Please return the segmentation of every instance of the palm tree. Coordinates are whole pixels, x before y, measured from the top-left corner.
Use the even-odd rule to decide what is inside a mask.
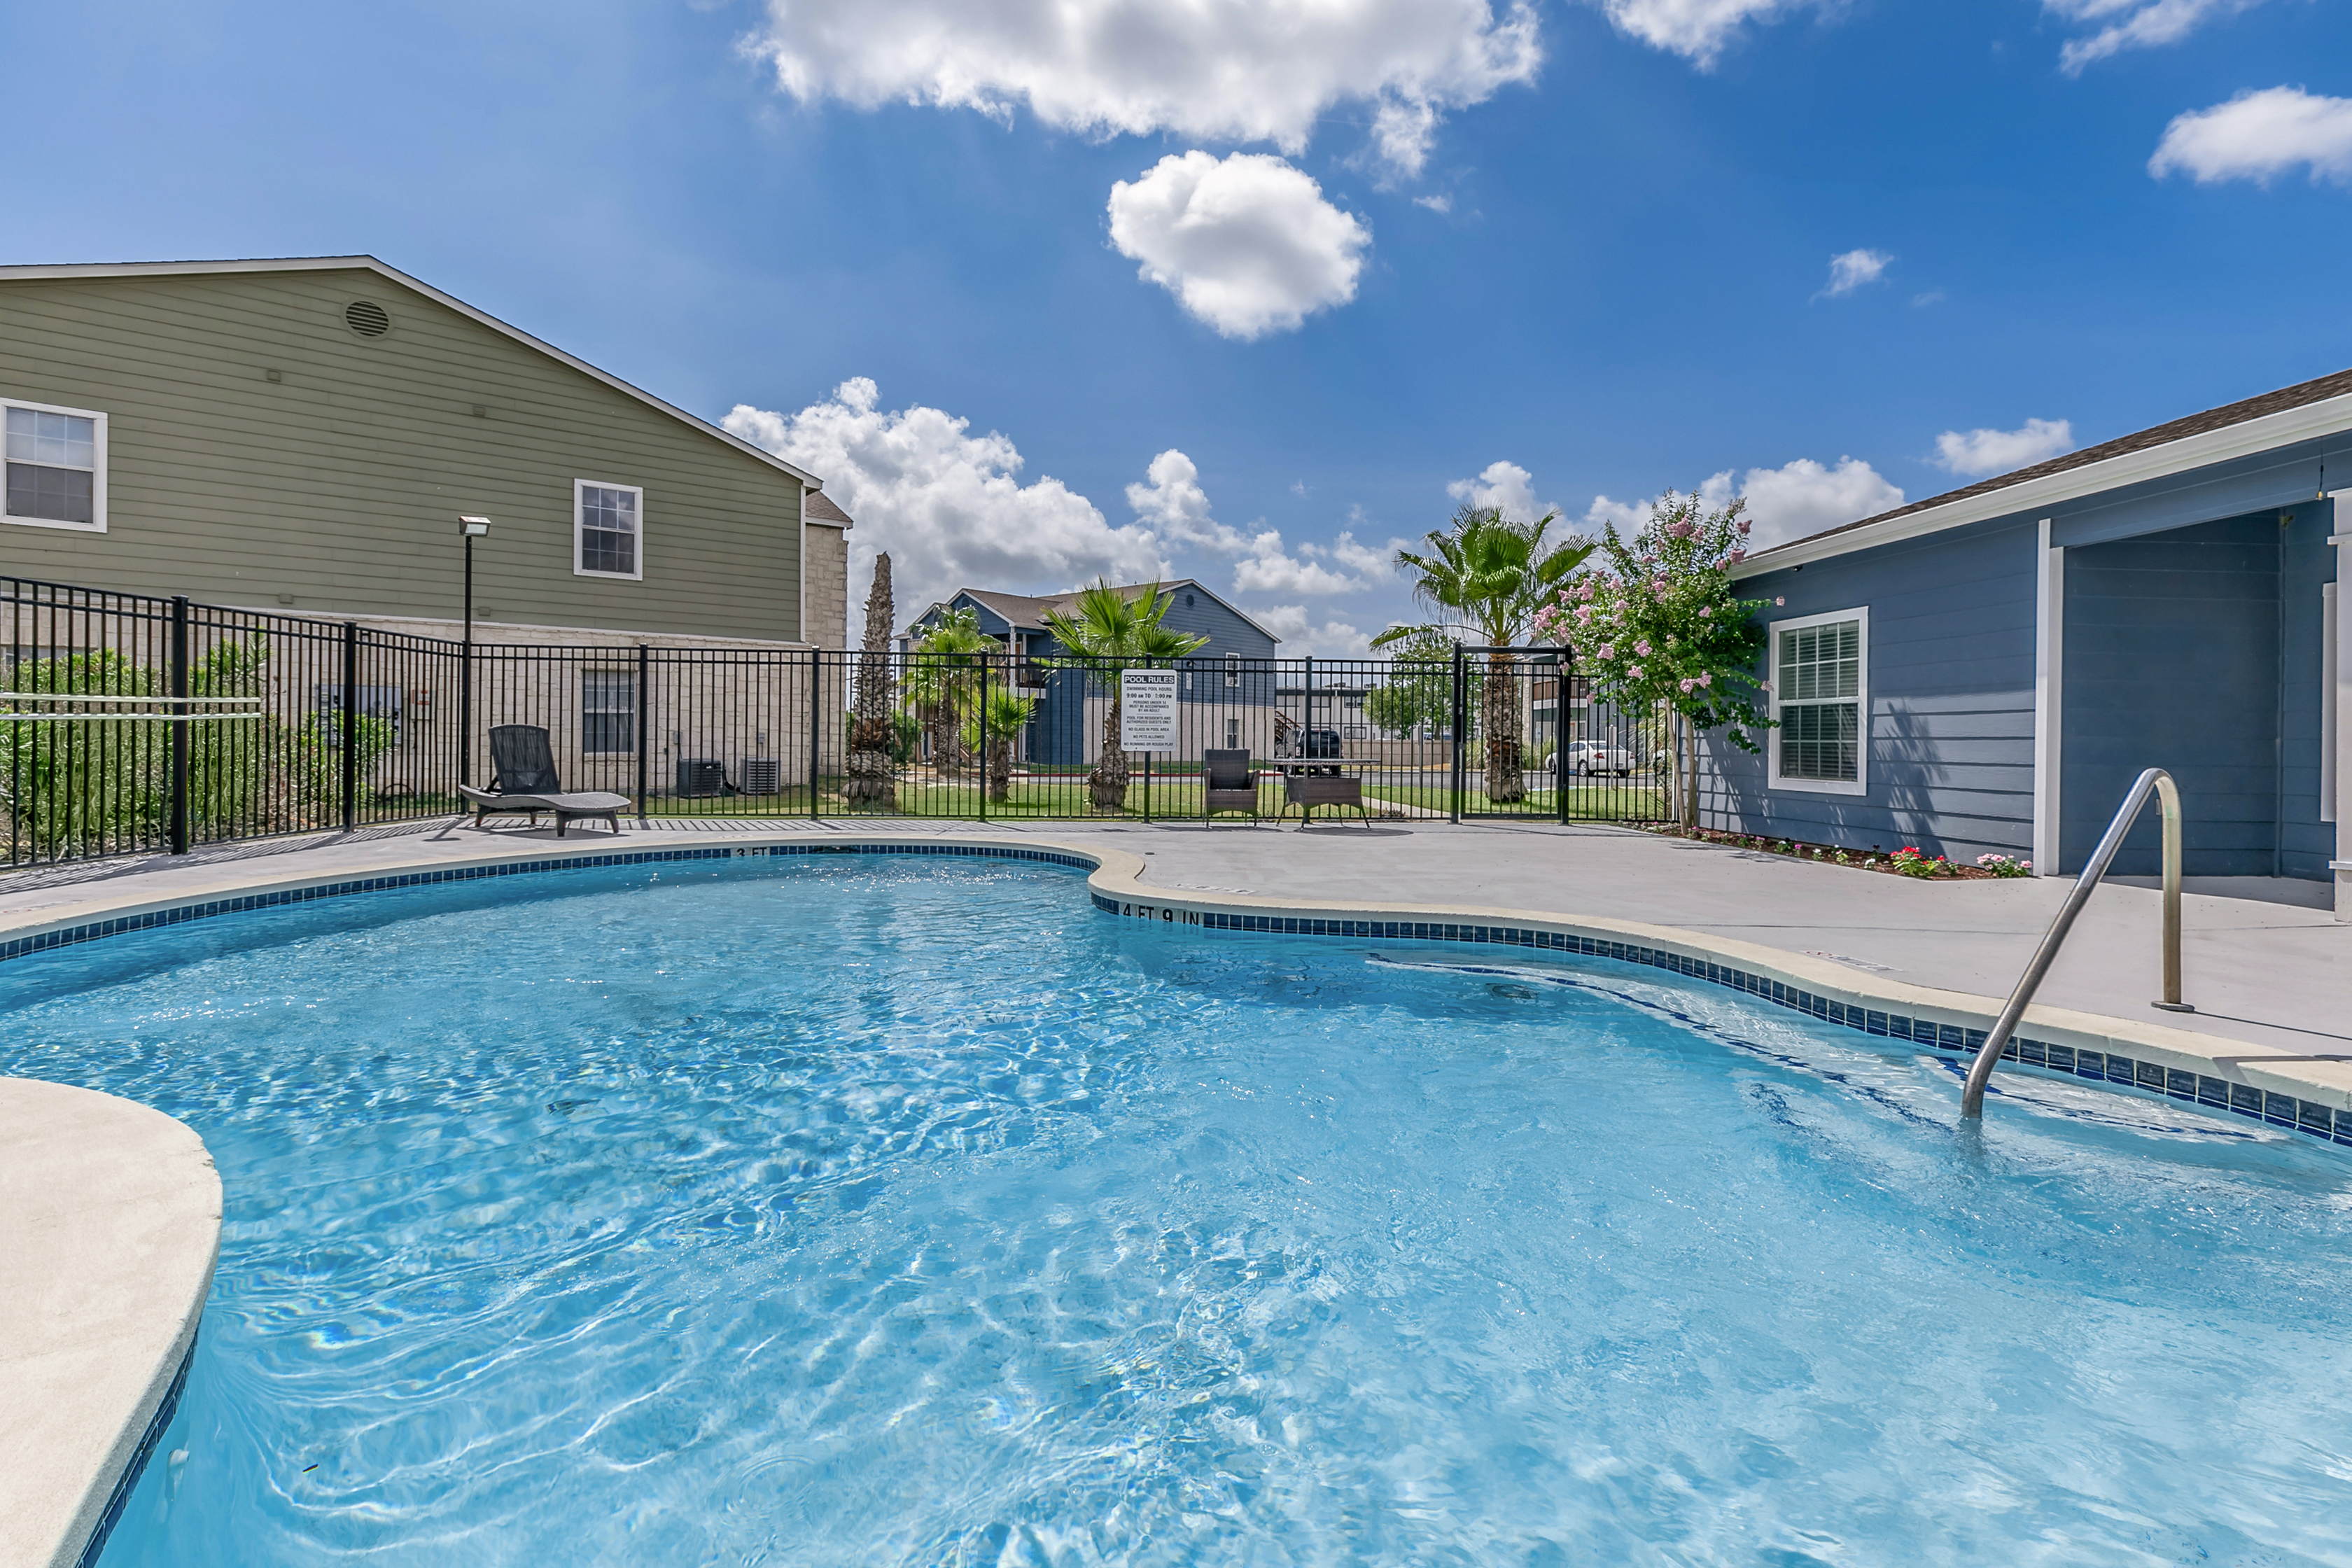
[[[979,682],[980,667],[986,657],[999,650],[999,643],[981,630],[975,610],[961,608],[947,612],[916,643],[903,682],[903,704],[919,715],[931,740],[931,761],[940,772],[956,772],[963,762],[960,743],[963,710]]]
[[[962,738],[967,751],[976,754],[985,752],[983,762],[988,799],[1000,803],[1008,802],[1013,747],[1020,734],[1034,716],[1036,700],[997,684],[988,689],[984,701],[963,726]]]
[[[1095,808],[1108,811],[1123,809],[1129,773],[1127,754],[1119,744],[1121,711],[1120,670],[1131,667],[1164,667],[1202,647],[1209,638],[1178,633],[1160,624],[1174,597],[1155,583],[1138,589],[1115,589],[1101,578],[1076,596],[1073,614],[1055,610],[1043,616],[1048,629],[1070,657],[1055,664],[1083,669],[1109,694],[1098,761],[1087,777]]]
[[[1429,532],[1427,554],[1400,550],[1396,565],[1417,575],[1414,598],[1439,617],[1423,625],[1392,626],[1371,640],[1375,647],[1425,633],[1457,637],[1466,631],[1490,651],[1481,703],[1486,757],[1486,792],[1498,805],[1523,799],[1518,690],[1508,649],[1530,633],[1537,612],[1556,599],[1560,587],[1596,546],[1577,538],[1548,545],[1546,535],[1556,511],[1528,524],[1512,523],[1498,510],[1465,504],[1456,510],[1450,530]]]

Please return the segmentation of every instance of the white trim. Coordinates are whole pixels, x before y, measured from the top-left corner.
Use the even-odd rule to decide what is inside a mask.
[[[806,504],[809,489],[804,483],[800,489],[801,525],[797,535],[798,544],[797,591],[798,603],[795,636],[803,640],[808,641],[806,622],[807,551],[807,529]]]
[[[360,256],[173,262],[0,266],[0,282],[21,279],[99,279],[118,277],[219,275],[291,271],[367,270],[415,291],[474,321],[551,358],[814,488],[824,481],[770,452],[444,292],[371,256]]]
[[[2321,747],[2319,797],[2319,821],[2333,824],[2338,817],[2339,739],[2338,689],[2342,662],[2341,633],[2338,583],[2322,584],[2323,613]]]
[[[0,500],[0,522],[20,526],[93,533],[108,532],[109,418],[105,412],[48,405],[18,398],[0,397],[0,427],[5,427],[5,410],[11,407],[93,420],[92,522],[85,523],[61,520],[18,517],[5,514],[5,500]],[[5,435],[0,435],[0,452],[5,452]]]
[[[2063,736],[2064,549],[2053,543],[2053,519],[2044,518],[2038,523],[2033,785],[2032,854],[2036,875],[2052,878],[2060,875]]]
[[[1973,496],[1955,500],[1877,523],[1775,547],[1729,569],[1737,580],[2040,507],[2049,507],[2131,484],[2163,478],[2315,437],[2352,430],[2352,393],[2241,422]]]
[[[1768,741],[1768,787],[1775,791],[1864,796],[1868,793],[1873,726],[1870,696],[1870,641],[1869,607],[1864,606],[1775,620],[1768,624],[1768,654],[1770,687],[1770,714],[1777,731]],[[1855,696],[1857,725],[1856,778],[1851,781],[1783,778],[1780,771],[1780,739],[1777,729],[1781,715],[1784,683],[1780,668],[1780,634],[1784,631],[1849,621],[1858,622],[1858,689]]]
[[[2337,595],[2333,655],[2335,683],[2330,698],[2332,706],[2335,856],[2330,868],[2336,871],[2336,914],[2339,921],[2352,920],[2352,615],[2344,614],[2341,600],[2344,584],[2352,583],[2352,530],[2344,526],[2352,517],[2352,489],[2337,489],[2326,498],[2332,503],[2336,554],[2336,570]]]
[[[623,581],[642,581],[645,574],[646,537],[647,533],[644,487],[600,479],[575,478],[573,513],[573,574],[580,576]],[[588,488],[629,492],[635,496],[636,530],[633,552],[635,570],[626,574],[587,569],[583,564],[584,546],[583,491]]]

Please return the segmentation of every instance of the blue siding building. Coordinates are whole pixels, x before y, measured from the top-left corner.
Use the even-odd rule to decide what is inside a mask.
[[[1772,729],[1759,757],[1704,738],[1703,825],[1868,850],[1913,846],[1964,862],[1991,851],[2031,859],[2042,876],[2079,871],[2137,772],[2153,764],[2171,771],[2183,792],[2188,875],[2334,880],[2339,911],[2352,916],[2352,843],[2339,837],[2352,782],[2352,630],[2336,613],[2336,587],[2352,558],[2352,371],[2188,417],[1756,554],[1735,569],[1742,596],[1765,599]],[[2128,842],[2116,869],[2146,875],[2158,869],[2158,828],[2151,812]]]
[[[1260,755],[1273,755],[1277,716],[1274,658],[1280,639],[1193,578],[1157,585],[1171,598],[1161,624],[1171,630],[1209,639],[1183,664],[1179,693],[1187,754],[1195,759],[1202,747],[1244,746]],[[1068,653],[1045,625],[1047,613],[1075,613],[1076,592],[1037,597],[965,588],[919,614],[898,640],[903,651],[950,612],[969,609],[984,634],[1006,645],[1017,686],[1038,702],[1021,755],[1026,763],[1075,767],[1091,763],[1100,742],[1100,711],[1106,697],[1082,671],[1052,668]],[[1132,598],[1153,585],[1130,584],[1116,590]]]

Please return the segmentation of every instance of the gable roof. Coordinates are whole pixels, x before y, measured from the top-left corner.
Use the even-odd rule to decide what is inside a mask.
[[[346,270],[367,270],[422,295],[794,478],[813,489],[822,486],[823,479],[736,436],[368,255],[356,256],[160,262],[0,266],[0,282],[20,279],[83,279],[194,275]]]
[[[804,495],[803,511],[804,520],[846,529],[855,526],[852,518],[820,489],[812,489]]]
[[[2132,482],[2157,478],[2294,441],[2352,429],[2352,370],[2347,370],[2165,423],[1945,493],[1759,552],[1734,571],[1738,577],[2000,515],[2030,506],[2051,504]]]
[[[1045,631],[1045,615],[1054,612],[1067,613],[1082,589],[1042,596],[1012,595],[996,591],[961,588],[946,601],[935,603],[908,622],[910,629],[961,598],[969,598],[984,605],[1017,630]],[[1277,645],[1283,639],[1197,579],[1182,577],[1156,584],[1164,593],[1189,587],[1208,597]],[[1114,591],[1132,599],[1155,584],[1114,584]]]

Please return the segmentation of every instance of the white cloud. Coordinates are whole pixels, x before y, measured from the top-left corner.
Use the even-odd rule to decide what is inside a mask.
[[[749,47],[773,65],[781,87],[804,102],[832,98],[866,108],[895,101],[972,110],[1005,120],[1022,104],[1047,126],[1095,135],[1171,133],[1233,142],[1270,142],[1294,154],[1303,151],[1319,117],[1343,102],[1372,106],[1372,149],[1397,173],[1418,174],[1440,113],[1481,102],[1504,86],[1532,81],[1542,58],[1530,0],[768,0],[766,26]]]
[[[2189,174],[2200,184],[2246,178],[2263,185],[2301,165],[2308,165],[2312,179],[2352,184],[2352,99],[2325,97],[2284,86],[2242,93],[2224,104],[2179,115],[2169,123],[2147,168],[2158,179],[2177,170]]]
[[[1321,658],[1361,658],[1369,655],[1370,634],[1338,619],[1326,619],[1318,626],[1302,605],[1247,608],[1250,616],[1283,640],[1283,653],[1288,656],[1305,655]]]
[[[1748,469],[1735,490],[1729,469],[1713,476],[1700,487],[1701,500],[1711,508],[1725,505],[1736,495],[1745,495],[1753,528],[1748,548],[1760,549],[1902,506],[1906,494],[1862,460],[1843,456],[1833,468],[1810,459],[1797,459],[1779,468]]]
[[[1805,0],[1601,0],[1602,6],[1613,25],[1621,31],[1654,47],[1687,57],[1702,69],[1710,68],[1744,24],[1751,21],[1765,23],[1801,7]]]
[[[2045,8],[2070,21],[2106,23],[2094,36],[2068,40],[2061,49],[2061,67],[2069,75],[2078,75],[2087,65],[2132,48],[2154,47],[2176,42],[2209,19],[2247,10],[2261,0],[2044,0]]]
[[[1309,312],[1352,300],[1371,235],[1362,222],[1326,200],[1315,180],[1276,156],[1236,153],[1223,160],[1199,151],[1166,157],[1134,182],[1116,182],[1108,203],[1110,239],[1120,253],[1141,263],[1138,276],[1170,289],[1187,311],[1226,337],[1246,340],[1297,328]]]
[[[1604,525],[1613,524],[1622,531],[1637,530],[1645,525],[1651,518],[1654,501],[1647,500],[1632,502],[1616,501],[1604,495],[1596,495],[1584,517],[1584,526],[1587,531],[1597,535]]]
[[[1233,552],[1247,548],[1250,542],[1234,529],[1214,521],[1208,497],[1199,481],[1197,466],[1181,450],[1171,448],[1158,454],[1147,469],[1148,483],[1129,484],[1125,492],[1130,506],[1160,540]]]
[[[1454,480],[1447,487],[1447,493],[1458,501],[1465,501],[1482,509],[1498,509],[1510,522],[1529,523],[1553,509],[1538,503],[1530,471],[1508,461],[1498,460],[1486,467],[1475,479]]]
[[[1091,502],[1048,476],[1024,486],[1014,478],[1024,461],[1011,440],[1001,434],[971,435],[969,421],[927,406],[881,411],[875,382],[861,376],[843,383],[829,398],[788,416],[740,405],[722,421],[726,429],[824,478],[827,493],[857,521],[851,541],[853,619],[861,612],[866,571],[878,551],[891,552],[897,610],[902,626],[923,607],[964,586],[1041,593],[1068,589],[1103,574],[1117,582],[1149,580],[1168,573],[1156,536],[1146,527],[1111,527]]]
[[[1413,197],[1413,204],[1443,216],[1450,215],[1454,206],[1451,195],[1440,193]]]
[[[1838,298],[1850,294],[1863,287],[1881,280],[1895,258],[1890,253],[1866,248],[1860,248],[1832,257],[1829,281],[1818,297]]]
[[[1293,553],[1285,550],[1280,531],[1267,530],[1249,541],[1250,556],[1236,563],[1234,587],[1239,593],[1326,595],[1358,592],[1391,575],[1395,551],[1405,547],[1405,541],[1391,538],[1383,548],[1359,543],[1351,531],[1342,531],[1329,546],[1304,543]]]
[[[1733,469],[1713,474],[1697,488],[1702,505],[1716,510],[1744,495],[1753,529],[1748,548],[1758,550],[1901,506],[1906,494],[1862,460],[1844,456],[1833,468],[1810,459],[1796,459],[1778,468],[1751,468],[1736,482]],[[1592,534],[1610,522],[1629,534],[1649,524],[1655,499],[1626,502],[1598,494],[1586,512],[1583,526]]]
[[[1938,465],[1956,474],[1974,478],[2003,473],[2024,468],[2068,451],[2074,447],[2070,421],[2029,418],[2023,426],[2011,431],[1979,427],[1964,433],[1949,429],[1937,437]]]

